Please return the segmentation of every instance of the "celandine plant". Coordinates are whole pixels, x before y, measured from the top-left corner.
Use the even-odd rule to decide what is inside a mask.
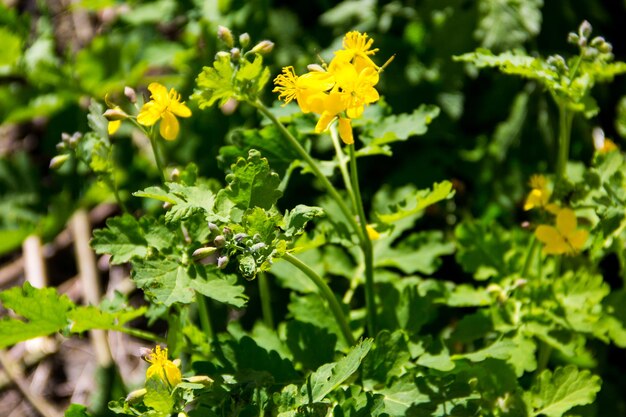
[[[88,134],[64,137],[53,166],[80,160],[111,190],[125,214],[108,220],[106,228],[95,231],[92,245],[98,254],[109,254],[111,264],[130,264],[133,282],[142,290],[148,305],[135,310],[119,300],[98,306],[78,306],[52,289],[14,288],[0,293],[0,300],[19,317],[0,321],[0,347],[53,332],[80,333],[93,328],[124,332],[147,341],[145,385],[108,405],[117,414],[150,416],[329,416],[537,416],[594,415],[593,403],[602,386],[593,349],[598,342],[626,347],[626,332],[621,316],[625,311],[604,281],[598,263],[612,254],[625,266],[626,161],[616,145],[599,147],[590,165],[569,160],[569,132],[574,113],[594,114],[591,86],[626,71],[626,64],[613,62],[608,42],[590,37],[591,28],[585,24],[570,38],[580,46],[580,55],[570,60],[556,56],[545,61],[511,52],[495,56],[485,49],[456,58],[480,66],[494,66],[543,84],[555,100],[559,115],[559,146],[553,172],[531,177],[529,194],[521,204],[530,213],[526,227],[506,228],[471,219],[459,223],[452,237],[439,230],[417,230],[426,208],[453,196],[452,183],[444,180],[427,189],[383,187],[364,203],[359,186],[358,161],[371,155],[392,155],[391,144],[425,132],[440,109],[423,104],[410,114],[392,115],[377,91],[386,64],[378,65],[373,38],[356,31],[348,32],[328,63],[312,63],[306,73],[287,66],[273,81],[281,106],[266,107],[261,98],[271,77],[263,59],[275,46],[267,40],[250,47],[250,35],[242,34],[237,41],[228,28],[220,27],[217,34],[226,48],[198,75],[192,99],[201,110],[214,106],[231,109],[237,104],[252,106],[264,118],[261,127],[242,130],[240,144],[223,147],[222,160],[232,162],[222,184],[199,176],[195,164],[170,169],[159,151],[161,140],[185,140],[178,118],[192,117],[191,110],[175,90],[155,82],[148,85],[149,100],[127,87],[127,103],[92,104]],[[164,209],[136,216],[127,212],[118,185],[111,137],[123,123],[130,124],[149,139],[162,182],[132,195],[161,203]],[[315,177],[314,185],[323,191],[316,206],[296,205],[280,212],[276,204],[298,170]],[[452,255],[471,280],[463,284],[432,278],[446,255]],[[139,316],[168,323],[165,336],[126,325]],[[311,141],[329,141],[332,158],[324,159],[312,152]],[[246,308],[252,297],[261,305],[259,318]],[[88,416],[86,408],[73,404],[67,415]]]

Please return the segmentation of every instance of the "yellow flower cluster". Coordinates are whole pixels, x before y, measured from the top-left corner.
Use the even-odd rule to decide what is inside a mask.
[[[279,98],[287,104],[295,99],[303,113],[312,112],[321,115],[315,127],[316,134],[326,131],[334,121],[338,121],[339,134],[344,143],[349,144],[354,143],[351,123],[351,119],[360,117],[364,110],[365,106],[375,102],[380,98],[375,86],[379,80],[379,67],[369,58],[379,50],[371,48],[373,41],[367,34],[353,31],[346,34],[343,40],[343,49],[335,51],[335,55],[331,62],[324,68],[318,65],[310,66],[311,70],[307,73],[300,76],[296,75],[293,66],[283,67],[282,73],[275,78],[274,82],[276,86],[273,91],[279,93]]]

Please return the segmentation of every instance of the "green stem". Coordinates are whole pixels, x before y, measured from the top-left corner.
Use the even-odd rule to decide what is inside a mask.
[[[526,278],[530,268],[532,261],[537,242],[537,238],[533,235],[528,245],[527,250],[524,261],[523,270],[522,268],[521,276],[522,278]]]
[[[202,294],[196,293],[196,298],[200,323],[203,330],[209,340],[213,340],[214,335],[212,327],[210,320],[208,305],[206,301],[206,297]]]
[[[350,346],[353,346],[356,342],[353,336],[346,318],[340,304],[332,291],[325,281],[311,268],[296,257],[288,253],[286,253],[283,258],[303,272],[318,288],[322,296],[326,299],[338,325],[344,337]]]
[[[261,272],[258,277],[259,292],[260,296],[263,318],[265,323],[270,329],[274,329],[274,324],[272,311],[271,304],[271,292],[270,292],[268,279],[266,273]]]
[[[573,114],[567,109],[565,104],[559,104],[559,132],[558,155],[556,170],[556,183],[558,187],[561,180],[565,178],[566,170],[569,154],[571,127],[573,119]]]
[[[358,214],[362,237],[361,242],[361,247],[364,255],[365,271],[365,292],[367,316],[367,324],[369,336],[374,337],[377,331],[376,320],[376,309],[374,293],[373,258],[372,245],[366,229],[366,224],[367,220],[365,214],[358,180],[357,163],[353,144],[348,145],[350,161],[351,180]]]
[[[350,210],[336,189],[328,179],[320,170],[316,162],[308,153],[291,133],[273,114],[261,101],[249,101],[248,103],[257,109],[275,124],[279,130],[302,159],[306,162],[313,173],[323,185],[336,202],[353,229],[358,235],[360,240],[364,239],[360,228]]]
[[[154,156],[155,161],[161,177],[162,182],[164,185],[166,181],[165,174],[161,160],[159,155],[158,144],[156,137],[152,130],[148,135],[150,141]]]
[[[545,370],[548,364],[551,353],[553,348],[544,341],[539,341],[539,351],[538,355],[536,375],[538,375],[544,370]]]
[[[338,134],[337,129],[335,124],[333,123],[330,128],[330,133],[337,157],[338,163],[339,168],[347,191],[350,196],[351,201],[353,206],[354,213],[358,213],[357,202],[354,193],[349,172],[348,171],[347,163],[349,159],[344,153],[341,148],[341,143]]]
[[[152,333],[143,330],[125,327],[117,327],[113,330],[124,333],[137,338],[146,340],[151,341],[157,343],[165,343],[165,339]]]
[[[562,257],[561,255],[556,255],[555,260],[553,274],[553,279],[558,279],[561,273]]]

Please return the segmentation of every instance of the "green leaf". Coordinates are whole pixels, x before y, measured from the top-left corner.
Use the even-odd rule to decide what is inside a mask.
[[[287,238],[293,238],[303,233],[306,225],[309,221],[315,218],[324,216],[324,210],[319,207],[313,207],[299,204],[290,211],[286,211],[283,219],[283,223],[282,227]]]
[[[313,401],[318,402],[322,400],[331,392],[337,388],[357,371],[361,363],[371,348],[373,343],[373,339],[365,339],[355,346],[346,356],[335,363],[326,364],[322,366],[315,372],[311,375],[310,379]]]
[[[456,256],[457,260],[466,272],[473,273],[475,278],[479,280],[484,280],[496,275],[505,276],[509,274],[509,267],[505,259],[505,255],[511,247],[510,239],[506,238],[505,233],[501,228],[494,224],[488,225],[484,222],[470,221],[461,223],[456,229],[455,234],[459,245],[459,249]]]
[[[541,28],[542,15],[540,10],[543,5],[543,0],[528,0],[524,1],[514,0],[479,0],[478,5],[480,16],[478,27],[475,32],[475,36],[480,40],[483,47],[492,49],[503,50],[518,47],[538,34]]]
[[[74,305],[66,295],[59,296],[55,288],[34,288],[27,281],[23,287],[14,287],[0,293],[0,300],[3,304],[4,308],[13,310],[20,318],[12,318],[6,317],[0,320],[0,348],[5,348],[18,342],[41,336],[49,335],[65,328],[68,324],[68,314]]]
[[[92,415],[87,411],[87,407],[83,405],[73,403],[67,409],[64,414],[65,417],[89,417]]]
[[[420,392],[415,384],[413,375],[406,374],[401,378],[396,380],[389,386],[375,392],[383,396],[384,412],[392,416],[403,416],[407,415],[407,410],[415,403],[422,403],[427,402],[431,399],[427,395]]]
[[[121,217],[109,218],[106,223],[107,228],[103,229],[95,230],[91,245],[98,254],[111,254],[111,264],[122,264],[136,257],[141,259],[147,255],[148,247],[148,243],[145,237],[145,231],[139,222],[131,214],[125,214]]]
[[[192,302],[196,291],[217,301],[239,307],[245,306],[246,298],[243,294],[245,288],[235,284],[236,277],[232,276],[221,277],[216,270],[215,266],[205,265],[196,265],[186,266],[169,257],[164,259],[152,260],[139,259],[133,262],[133,279],[137,285],[141,289],[156,302],[169,306],[175,303],[188,304]]]
[[[191,98],[196,100],[200,109],[210,107],[217,101],[219,101],[219,106],[223,105],[236,93],[232,84],[232,80],[234,69],[231,63],[229,55],[218,55],[212,67],[203,67],[203,69],[196,79],[197,88]]]
[[[332,362],[334,355],[337,342],[337,336],[331,333],[326,329],[322,328],[310,323],[306,323],[296,320],[289,320],[286,326],[286,343],[293,356],[294,360],[300,362],[305,367],[309,369],[315,369],[321,366],[325,363]],[[315,345],[315,349],[310,348]]]
[[[103,311],[99,308],[94,306],[87,306],[83,307],[77,307],[68,313],[68,319],[72,322],[70,330],[75,333],[81,333],[88,330],[94,329],[115,330],[119,329],[126,323],[144,314],[148,308],[144,307],[137,309],[125,309],[113,312]]]
[[[385,384],[393,377],[399,376],[406,372],[410,359],[405,333],[401,331],[396,331],[392,333],[384,329],[376,336],[375,343],[363,363],[363,378],[365,387],[373,387],[376,383]]]
[[[168,222],[177,222],[188,218],[194,214],[199,212],[204,214],[208,220],[220,219],[226,222],[228,219],[215,214],[214,210],[216,195],[207,184],[202,184],[195,186],[191,186],[170,182],[166,184],[167,189],[163,189],[159,187],[149,187],[142,191],[133,193],[133,195],[140,197],[156,199],[171,204],[171,208],[166,212],[165,219]]]
[[[560,417],[573,407],[593,403],[596,393],[600,390],[601,382],[600,378],[587,370],[580,371],[573,365],[557,368],[553,373],[549,370],[544,370],[539,376],[537,380],[525,395],[525,399],[529,407],[532,416]]]
[[[0,67],[7,66],[13,66],[21,56],[21,47],[22,41],[20,37],[13,33],[6,27],[0,27],[0,43],[2,46],[3,51],[0,57]]]
[[[239,207],[244,210],[249,208],[258,207],[269,209],[273,206],[283,193],[279,190],[280,180],[277,174],[270,169],[267,159],[261,157],[261,154],[255,150],[250,150],[247,159],[240,158],[231,168],[232,172],[226,178],[228,185],[222,192]]]
[[[170,393],[170,389],[166,382],[157,375],[155,375],[146,381],[145,387],[147,391],[143,399],[144,404],[148,407],[156,411],[162,416],[169,415],[174,411],[175,402],[174,399]]]
[[[410,137],[416,135],[423,135],[427,130],[427,126],[440,114],[440,109],[434,105],[429,105],[421,104],[413,113],[409,114],[391,115],[386,117],[379,123],[372,124],[372,127],[366,129],[363,135],[365,144],[373,147],[385,145],[397,141],[405,141]]]
[[[441,262],[439,258],[443,255],[453,254],[455,247],[454,242],[444,242],[443,233],[436,231],[416,233],[404,240],[394,247],[390,246],[391,239],[382,238],[374,243],[374,267],[390,267],[399,269],[406,274],[421,273],[429,275],[435,272],[439,266]]]
[[[443,181],[434,184],[432,190],[428,189],[415,191],[414,194],[408,196],[403,201],[388,207],[385,213],[377,213],[378,219],[386,223],[393,223],[424,210],[425,208],[442,200],[451,198],[454,194],[452,187],[452,183],[448,181]]]

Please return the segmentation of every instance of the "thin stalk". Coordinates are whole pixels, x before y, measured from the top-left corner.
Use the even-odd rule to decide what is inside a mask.
[[[323,174],[314,160],[291,133],[273,114],[261,101],[249,101],[248,103],[257,109],[275,124],[279,130],[302,159],[306,162],[313,173],[324,186],[333,199],[335,200],[353,229],[358,235],[360,240],[363,240],[363,234],[350,210],[337,190]]]
[[[536,238],[533,233],[533,235],[529,243],[525,257],[524,262],[523,268],[521,274],[522,278],[526,278],[527,274],[528,274],[533,257],[537,242]]]
[[[272,329],[274,328],[274,324],[272,311],[271,304],[271,292],[270,292],[268,279],[266,273],[261,272],[258,277],[259,292],[261,301],[262,312],[264,321],[267,326]]]
[[[137,338],[163,344],[165,343],[165,339],[161,337],[156,335],[153,333],[138,329],[123,327],[117,327],[113,330],[124,333]]]
[[[535,374],[538,375],[544,370],[545,370],[548,364],[553,348],[545,342],[540,340],[539,343],[539,350],[537,364],[538,362],[537,368]]]
[[[162,182],[164,185],[166,181],[165,174],[162,163],[160,157],[158,147],[158,141],[157,141],[153,130],[151,130],[148,135],[150,141],[154,156],[155,161],[161,177]]]
[[[214,336],[213,329],[210,320],[210,316],[207,302],[205,296],[196,292],[196,297],[198,312],[199,317],[201,326],[208,339],[212,341]]]
[[[356,341],[355,340],[343,311],[335,295],[323,279],[311,268],[296,257],[288,253],[286,253],[283,258],[303,272],[318,288],[322,296],[326,299],[338,325],[344,337],[350,346],[355,345]]]
[[[553,271],[553,276],[555,279],[559,277],[561,273],[562,257],[561,255],[557,255],[555,258],[554,270]]]
[[[377,331],[376,320],[376,309],[374,293],[373,259],[372,245],[366,229],[366,219],[358,180],[357,163],[355,154],[354,145],[348,145],[350,161],[351,178],[357,209],[362,236],[361,245],[364,257],[365,269],[365,292],[367,316],[367,322],[368,332],[371,337],[375,336]]]
[[[330,128],[330,133],[337,157],[338,163],[339,168],[347,191],[350,197],[353,207],[354,214],[358,212],[357,204],[353,189],[351,182],[351,178],[348,170],[347,163],[349,159],[344,153],[341,147],[341,143],[338,134],[337,129],[335,124],[332,124]]]
[[[565,104],[559,104],[559,131],[558,152],[558,156],[556,168],[556,181],[557,186],[565,176],[566,168],[568,160],[570,143],[571,129],[573,118],[573,114],[567,109]]]

